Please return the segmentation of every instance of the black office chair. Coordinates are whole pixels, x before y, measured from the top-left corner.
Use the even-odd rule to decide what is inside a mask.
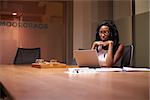
[[[131,66],[132,65],[133,53],[134,48],[133,45],[126,45],[124,49],[121,61],[121,66]]]
[[[14,64],[32,64],[32,63],[36,61],[34,60],[41,58],[40,49],[41,48],[18,48],[14,61]]]

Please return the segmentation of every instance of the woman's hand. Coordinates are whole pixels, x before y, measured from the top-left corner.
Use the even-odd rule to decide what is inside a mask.
[[[97,47],[101,45],[102,46],[112,45],[113,43],[113,41],[109,40],[107,41],[102,42],[104,41],[95,41],[93,44],[91,49],[95,49]]]
[[[113,41],[109,40],[108,41],[102,42],[102,46],[112,45],[113,43]]]
[[[93,44],[91,49],[97,49],[95,48],[103,44],[102,41],[95,41]]]

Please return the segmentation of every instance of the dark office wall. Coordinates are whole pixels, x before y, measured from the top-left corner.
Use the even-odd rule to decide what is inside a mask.
[[[149,18],[150,12],[150,8],[149,10],[150,6],[150,1],[148,0],[135,0],[135,65],[138,66],[143,66],[148,67],[150,63],[149,60],[150,62],[149,58],[150,60],[149,47],[150,49],[149,45],[150,47],[149,42],[150,34],[149,30],[150,30],[149,22],[150,18],[149,20],[150,16]]]
[[[149,12],[144,12],[146,13],[142,13],[135,16],[135,65],[138,66],[145,66],[145,67],[149,66]]]
[[[91,47],[92,42],[95,40],[95,34],[97,26],[103,21],[101,20],[106,20],[112,19],[112,1],[110,0],[74,0],[73,5],[73,49],[83,48],[90,49]]]
[[[126,44],[124,45],[131,44],[132,44],[132,0],[124,0],[120,1],[118,0],[114,0],[113,3],[113,19],[115,22],[118,29],[120,38],[120,42]]]
[[[66,60],[66,24],[66,20],[65,16],[66,12],[65,7],[65,2],[44,2],[24,1],[6,1],[4,2],[0,2],[0,21],[4,21],[20,23],[26,23],[26,22],[34,24],[47,24],[46,28],[20,27],[16,26],[16,27],[11,26],[7,26],[0,24],[0,64],[12,64],[18,47],[27,48],[41,47],[41,57],[46,60],[48,61],[53,58],[56,59],[61,62],[65,62]],[[15,17],[11,15],[11,12],[13,12],[15,11],[19,12],[19,15]]]
[[[133,58],[134,63],[132,63],[136,66],[149,66],[149,30],[149,5],[150,1],[148,0],[134,0],[135,10],[135,15],[132,14],[133,7],[132,6],[133,4],[132,0],[128,0],[118,1],[114,0],[113,3],[113,19],[114,19],[116,24],[118,28],[120,38],[120,42],[124,43],[125,45],[132,44],[134,45],[134,60]],[[135,22],[134,23],[134,18],[135,20]],[[132,33],[133,32],[135,33]]]

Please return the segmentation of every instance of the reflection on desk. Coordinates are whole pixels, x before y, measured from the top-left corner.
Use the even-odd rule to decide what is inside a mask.
[[[0,81],[13,99],[18,100],[149,100],[149,92],[150,76],[150,72],[101,72],[94,74],[71,74],[63,73],[67,70],[64,68],[56,68],[44,69],[34,68],[30,66],[8,65],[0,65]]]

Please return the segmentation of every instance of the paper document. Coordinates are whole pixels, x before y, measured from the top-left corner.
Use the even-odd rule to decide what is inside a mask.
[[[143,72],[147,71],[145,72],[150,72],[150,68],[135,68],[127,67],[123,67],[123,70],[126,71],[136,71],[134,72],[139,71],[145,71]]]
[[[95,69],[87,68],[68,68],[67,72],[72,74],[83,73],[97,73]]]
[[[129,67],[117,68],[91,68],[85,67],[87,68],[68,68],[66,73],[76,74],[81,73],[92,73],[107,72],[132,72],[130,71],[134,72],[132,71],[136,72],[140,72],[138,71],[145,72],[150,72],[150,68],[133,68]]]
[[[122,70],[122,68],[90,68],[86,67],[88,68],[68,68],[67,73],[73,73],[71,74],[82,73],[92,73],[105,72],[121,72]]]
[[[119,72],[123,71],[122,68],[100,68],[96,69],[98,72]]]

